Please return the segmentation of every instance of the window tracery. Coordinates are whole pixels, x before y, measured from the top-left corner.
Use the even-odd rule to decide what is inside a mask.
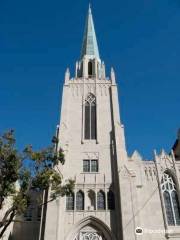
[[[105,240],[105,238],[100,234],[96,232],[80,232],[75,238],[74,240]]]
[[[85,139],[96,139],[96,97],[92,94],[90,93],[86,99],[85,102],[85,122],[84,135]]]
[[[164,203],[166,212],[167,222],[170,226],[180,225],[180,208],[179,201],[176,188],[176,185],[172,177],[168,173],[164,173],[161,182],[161,189],[163,193]]]

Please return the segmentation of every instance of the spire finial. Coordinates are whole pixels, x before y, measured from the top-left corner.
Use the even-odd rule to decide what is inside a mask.
[[[91,3],[89,1],[89,13],[91,13]]]

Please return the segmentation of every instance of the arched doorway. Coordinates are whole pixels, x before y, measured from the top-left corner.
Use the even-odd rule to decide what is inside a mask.
[[[103,222],[95,217],[91,216],[90,216],[83,219],[75,225],[74,226],[72,230],[68,235],[66,238],[66,240],[114,240],[116,239],[112,233],[111,232],[108,226]]]

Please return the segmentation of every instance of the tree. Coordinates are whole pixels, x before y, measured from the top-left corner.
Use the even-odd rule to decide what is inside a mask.
[[[58,143],[57,137],[53,137],[52,143],[53,142],[52,146],[46,148],[39,151],[34,151],[32,146],[28,146],[21,152],[17,150],[16,146],[16,142],[13,130],[7,132],[0,136],[0,211],[2,210],[5,203],[7,199],[10,199],[11,205],[7,210],[0,221],[0,240],[3,235],[10,224],[14,219],[16,215],[23,214],[26,210],[30,202],[30,198],[29,194],[30,190],[41,191],[46,191],[51,187],[51,192],[50,199],[47,201],[52,201],[58,197],[70,194],[73,190],[74,186],[74,181],[69,179],[65,184],[62,184],[62,177],[58,170],[58,166],[65,163],[65,159],[64,154],[62,149],[58,150],[58,152],[56,147]],[[46,203],[40,203],[43,204],[48,204]]]

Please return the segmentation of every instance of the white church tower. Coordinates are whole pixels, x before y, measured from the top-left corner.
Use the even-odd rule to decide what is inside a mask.
[[[117,88],[114,70],[111,68],[110,79],[106,75],[105,63],[101,61],[94,26],[91,7],[89,7],[85,29],[81,54],[80,61],[76,63],[75,75],[72,79],[68,68],[65,74],[65,80],[63,90],[61,113],[61,117],[58,134],[59,146],[64,150],[65,156],[65,165],[59,167],[64,181],[70,178],[75,180],[75,185],[74,194],[60,199],[55,202],[48,204],[46,219],[46,224],[44,238],[46,240],[108,240],[121,239],[121,220],[118,170],[120,164],[127,159],[124,138],[124,130],[120,120],[118,98]]]
[[[117,88],[114,70],[111,68],[110,79],[106,75],[105,65],[101,60],[99,53],[91,10],[90,6],[89,8],[85,29],[81,54],[80,61],[76,63],[75,76],[71,79],[69,70],[66,71],[62,97],[61,116],[60,124],[57,133],[59,141],[58,148],[63,148],[65,155],[65,166],[59,166],[58,170],[64,181],[71,178],[75,181],[75,186],[74,193],[68,196],[59,198],[55,201],[48,203],[47,208],[43,210],[43,215],[39,240],[165,240],[167,239],[180,240],[180,162],[177,158],[177,152],[168,154],[163,151],[159,154],[155,152],[154,156],[154,160],[144,162],[141,156],[136,150],[129,158],[126,151],[124,135],[124,129],[120,119]]]

